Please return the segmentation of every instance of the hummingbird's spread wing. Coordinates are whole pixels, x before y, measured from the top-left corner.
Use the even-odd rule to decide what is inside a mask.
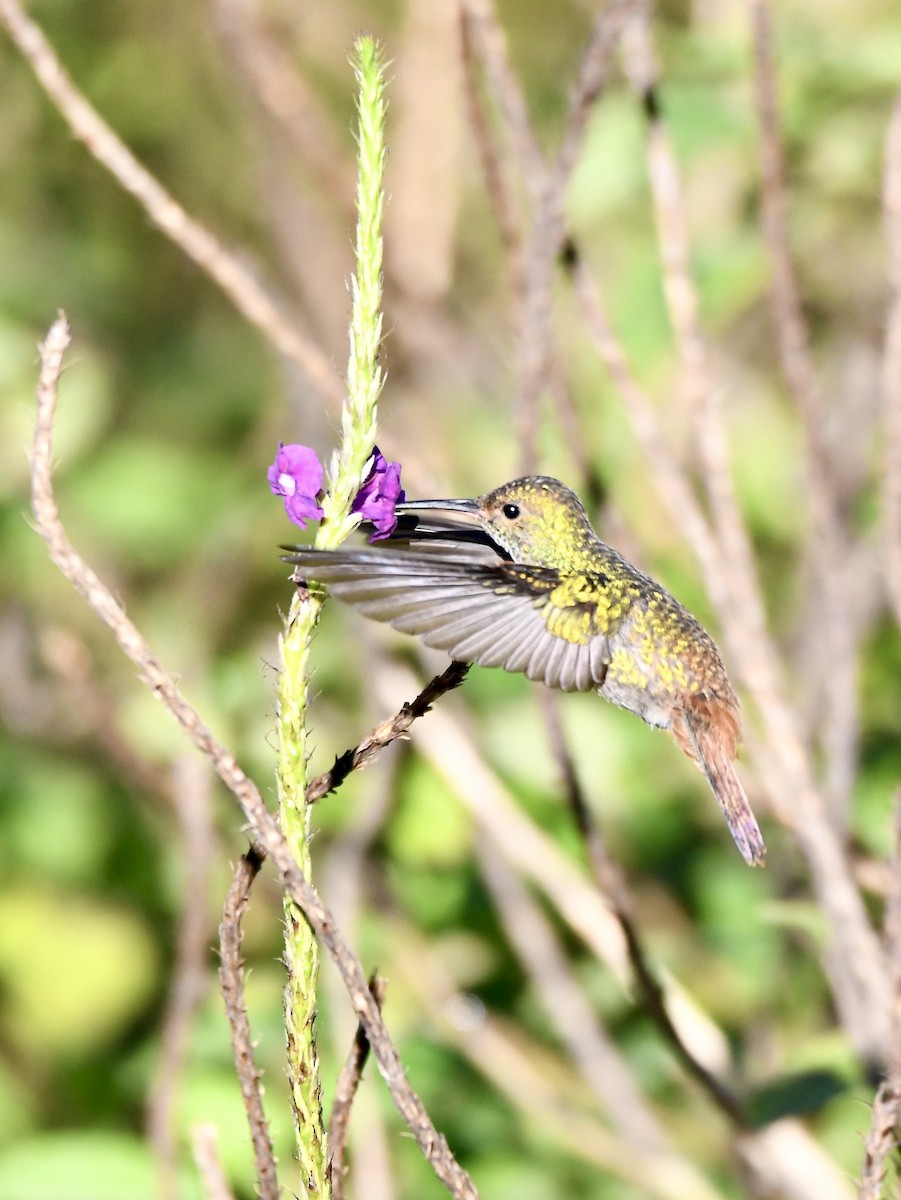
[[[418,636],[429,646],[444,650],[455,659],[527,674],[529,678],[566,691],[589,691],[602,684],[611,655],[606,637],[594,626],[592,606],[572,600],[572,620],[560,621],[559,574],[554,570],[501,561],[485,563],[463,557],[386,551],[348,550],[326,551],[294,547],[284,560],[296,564],[304,576],[327,585],[332,594],[358,608],[365,616],[388,623],[400,631]]]

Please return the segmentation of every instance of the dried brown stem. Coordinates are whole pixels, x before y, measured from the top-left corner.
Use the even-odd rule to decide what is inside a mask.
[[[219,930],[221,962],[219,972],[220,983],[231,1034],[233,1055],[253,1145],[256,1174],[261,1200],[279,1200],[280,1190],[277,1176],[276,1161],[263,1103],[260,1072],[255,1066],[251,1029],[245,1000],[243,962],[241,951],[243,918],[249,901],[251,887],[266,855],[261,847],[253,846],[238,860],[233,881],[226,898]]]
[[[27,16],[16,0],[0,0],[0,20],[27,61],[47,94],[74,135],[129,194],[137,200],[151,220],[224,291],[240,313],[266,336],[273,346],[299,367],[315,390],[338,407],[343,402],[344,385],[331,364],[313,343],[304,338],[263,286],[233,251],[228,250],[207,228],[191,217],[144,167],[75,86],[40,27]]]
[[[622,873],[608,852],[586,800],[560,720],[556,697],[549,693],[543,699],[543,707],[551,748],[558,767],[564,792],[585,845],[587,859],[598,890],[607,900],[622,929],[642,1008],[669,1044],[682,1065],[736,1128],[747,1129],[747,1119],[738,1095],[702,1063],[692,1052],[681,1036],[670,1015],[664,991],[656,977],[635,920],[633,907]]]
[[[886,1080],[880,1086],[875,1097],[870,1128],[865,1141],[862,1172],[857,1194],[858,1200],[881,1200],[888,1156],[898,1144],[901,1121],[901,1086],[896,1080]]]
[[[356,746],[337,757],[332,768],[313,779],[306,788],[306,803],[314,803],[338,788],[352,771],[370,765],[383,749],[396,740],[405,738],[413,722],[430,711],[431,706],[443,695],[462,684],[472,664],[453,661],[442,674],[432,679],[411,702],[404,703],[396,715],[380,723]]]
[[[159,1200],[175,1200],[178,1194],[177,1163],[176,1103],[186,1061],[194,1019],[207,987],[206,961],[211,923],[208,898],[208,888],[216,844],[213,820],[209,773],[202,762],[193,758],[180,760],[176,765],[172,797],[180,828],[184,885],[171,986],[163,1019],[160,1052],[147,1105],[148,1132],[157,1163]]]
[[[561,152],[553,167],[547,163],[531,128],[521,90],[508,61],[505,39],[490,0],[462,0],[460,8],[465,75],[471,122],[481,159],[489,198],[507,251],[511,286],[519,306],[520,390],[517,401],[522,469],[533,470],[537,462],[538,404],[543,389],[549,380],[554,389],[562,422],[574,457],[589,487],[599,490],[581,440],[571,436],[575,421],[571,396],[555,360],[550,315],[554,262],[565,241],[563,197],[581,148],[585,122],[607,74],[611,48],[615,44],[621,17],[618,11],[605,12],[598,20],[575,88]],[[533,226],[526,245],[514,176],[520,177],[532,198]],[[481,99],[476,68],[482,69],[490,107],[501,123],[497,130]]]
[[[885,938],[891,975],[892,996],[891,1027],[892,1036],[886,1077],[877,1090],[874,1101],[870,1128],[866,1137],[861,1178],[858,1190],[858,1200],[880,1200],[889,1154],[898,1146],[901,1133],[901,787],[894,795],[894,852],[890,863],[889,886],[885,909]]]
[[[771,13],[767,0],[751,0],[751,16],[753,29],[756,102],[761,133],[762,220],[772,273],[771,295],[774,325],[784,375],[798,411],[804,438],[807,489],[813,520],[813,535],[809,549],[812,578],[810,619],[816,621],[815,641],[819,658],[829,664],[822,676],[821,699],[817,707],[822,715],[816,723],[826,764],[826,784],[835,820],[843,827],[857,753],[857,654],[861,625],[849,617],[847,600],[849,548],[834,487],[834,474],[823,434],[824,408],[810,346],[810,332],[803,310],[789,242],[784,158],[779,128],[778,93],[774,61]]]
[[[542,1004],[549,1023],[601,1103],[615,1130],[637,1149],[672,1150],[669,1141],[630,1070],[595,1013],[571,967],[556,932],[523,882],[489,840],[482,840],[476,847],[480,870],[490,892],[503,927]]]
[[[572,462],[578,484],[577,489],[589,513],[595,513],[604,506],[606,516],[611,517],[607,486],[594,454],[591,440],[581,418],[574,392],[566,376],[565,368],[559,354],[555,354],[551,367],[550,387],[561,435]]]
[[[532,129],[524,96],[517,79],[511,68],[507,51],[506,37],[491,0],[460,0],[460,12],[465,46],[479,61],[495,108],[501,119],[501,127],[507,136],[520,178],[534,199],[545,175],[546,165],[543,154]]]
[[[492,120],[479,85],[478,68],[487,66],[484,56],[479,58],[480,43],[477,37],[472,3],[463,3],[460,8],[460,22],[464,89],[470,123],[480,160],[487,193],[506,254],[508,275],[512,294],[519,295],[522,287],[522,248],[524,219],[516,182],[516,171],[492,125]],[[494,79],[493,94],[496,105],[499,81]]]
[[[894,812],[894,852],[889,863],[888,885],[884,921],[884,932],[891,979],[891,1029],[892,1037],[888,1059],[888,1076],[901,1083],[901,787],[895,791],[893,806]]]
[[[659,100],[657,70],[646,11],[631,22],[624,42],[626,71],[647,116],[647,166],[661,260],[662,279],[667,309],[680,356],[682,390],[694,422],[702,469],[702,478],[709,501],[711,520],[720,547],[728,607],[762,643],[769,675],[773,650],[767,631],[749,534],[735,496],[728,446],[721,417],[719,398],[712,378],[705,339],[700,323],[698,297],[691,271],[688,227],[679,172]]]
[[[539,452],[540,400],[547,383],[552,361],[552,342],[551,319],[553,275],[557,249],[564,234],[562,213],[555,208],[556,197],[548,181],[539,199],[525,254],[523,295],[516,344],[516,374],[515,409],[517,416],[517,438],[520,449],[520,472],[525,475],[534,474],[537,469]]]
[[[691,271],[688,230],[680,177],[657,91],[657,72],[646,14],[631,23],[626,41],[625,68],[648,117],[647,165],[657,231],[667,309],[679,351],[683,391],[695,425],[702,470],[721,565],[712,597],[723,605],[720,615],[723,622],[740,623],[758,651],[754,658],[746,655],[746,673],[759,690],[764,714],[782,699],[778,663],[768,632],[749,533],[735,496],[728,446],[699,317],[698,298]]]
[[[888,591],[896,622],[901,626],[901,96],[896,101],[887,133],[884,157],[883,210],[888,256],[889,299],[882,367],[884,445],[883,454],[882,504],[883,539],[885,559],[884,568]]]
[[[398,755],[387,758],[374,787],[367,788],[366,803],[355,806],[341,832],[318,857],[318,871],[322,891],[332,897],[336,917],[345,931],[357,935],[365,888],[372,866],[369,850],[383,828],[397,794],[397,776],[402,763]],[[332,1153],[338,1140],[346,1139],[357,1182],[365,1180],[366,1196],[388,1200],[393,1194],[390,1139],[385,1127],[387,1115],[376,1097],[370,1095],[354,1102],[354,1122],[344,1135],[330,1128],[327,1142]],[[341,984],[332,971],[322,977],[334,1010],[339,1012]],[[371,652],[371,671],[377,675],[381,669],[380,655],[375,645],[366,645],[362,650],[368,661]],[[344,1178],[333,1162],[331,1175],[334,1197],[339,1198]],[[332,1038],[332,1056],[343,1048]],[[343,1041],[346,1035],[342,1032],[335,1037]]]
[[[231,58],[260,108],[292,144],[301,160],[312,168],[323,188],[333,201],[341,205],[348,225],[352,224],[354,216],[353,196],[355,183],[353,171],[347,164],[333,136],[327,116],[317,97],[299,71],[285,43],[266,27],[260,7],[254,0],[211,0],[210,6],[215,24]]]
[[[520,307],[516,348],[516,381],[515,406],[522,470],[524,474],[534,473],[538,460],[539,404],[551,370],[553,343],[551,315],[554,267],[565,238],[564,197],[580,152],[588,116],[608,77],[613,54],[635,0],[615,0],[596,19],[569,105],[564,135],[554,162],[542,172],[540,185],[536,188],[531,231],[525,249],[524,284]]]
[[[77,720],[79,729],[87,729],[107,762],[113,765],[126,788],[157,799],[167,810],[176,808],[172,771],[141,753],[119,726],[115,702],[97,683],[91,649],[85,641],[70,631],[57,628],[46,633],[41,640],[41,659],[66,690],[62,702],[65,713]],[[68,734],[69,730],[61,724],[54,712],[51,717],[53,735]]]
[[[632,371],[623,347],[614,331],[596,281],[572,242],[565,261],[572,278],[585,326],[600,358],[625,403],[626,411],[636,438],[648,463],[650,476],[700,565],[715,607],[721,611],[727,607],[727,584],[720,553],[708,519],[696,497],[685,471],[663,435],[653,402]]]
[[[735,660],[760,713],[767,735],[765,746],[777,769],[767,776],[781,781],[783,811],[796,811],[795,835],[808,865],[817,899],[828,921],[831,936],[825,952],[828,976],[844,1026],[864,1060],[882,1060],[888,1044],[888,989],[884,961],[878,941],[853,880],[849,860],[827,815],[801,732],[798,715],[789,702],[776,646],[769,632],[750,536],[735,494],[728,443],[699,318],[698,297],[689,266],[689,241],[680,178],[656,91],[656,70],[647,19],[641,18],[630,26],[627,48],[627,71],[649,117],[647,157],[667,305],[681,360],[684,393],[693,418],[703,480],[723,567],[718,576],[726,586],[725,605],[718,613]]]
[[[760,130],[762,224],[769,254],[772,277],[771,295],[774,323],[783,371],[800,413],[807,441],[808,465],[815,517],[826,526],[835,524],[837,516],[828,478],[828,457],[822,441],[822,399],[810,347],[810,332],[803,310],[789,241],[784,157],[780,135],[778,94],[773,47],[772,18],[767,0],[752,0],[750,5],[754,51],[754,91]]]
[[[194,1158],[201,1177],[205,1200],[233,1200],[233,1195],[228,1185],[227,1179],[219,1156],[217,1134],[214,1125],[201,1124],[194,1127],[192,1131],[192,1145]]]
[[[333,1200],[344,1200],[344,1185],[346,1142],[352,1107],[370,1051],[369,1041],[364,1028],[361,1024],[357,1029],[350,1052],[339,1076],[329,1121],[328,1142],[330,1149],[330,1160],[329,1169]],[[369,979],[369,987],[376,1004],[382,1009],[387,982],[374,974]]]
[[[53,493],[51,472],[54,419],[58,382],[70,332],[62,314],[51,328],[41,348],[41,368],[37,398],[37,418],[32,460],[32,504],[37,530],[45,540],[52,560],[96,613],[109,626],[121,648],[137,667],[142,681],[162,703],[206,757],[237,800],[265,851],[273,860],[288,895],[301,908],[340,973],[359,1021],[364,1025],[377,1063],[396,1105],[437,1177],[455,1197],[470,1200],[478,1195],[470,1178],[460,1167],[409,1082],[389,1032],[371,994],[362,968],[315,889],[303,876],[258,789],[244,773],[231,752],[221,745],[204,725],[195,709],[187,702],[111,592],[72,547],[61,524]]]

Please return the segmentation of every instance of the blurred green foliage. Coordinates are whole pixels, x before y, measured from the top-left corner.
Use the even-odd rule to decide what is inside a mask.
[[[27,471],[37,341],[63,306],[75,333],[63,382],[56,444],[58,501],[72,540],[116,590],[213,730],[272,795],[275,642],[290,591],[276,546],[294,536],[264,481],[279,436],[331,452],[337,419],[71,137],[6,37],[0,39],[0,644],[0,1200],[142,1200],[157,1193],[144,1123],[188,871],[170,799],[172,765],[186,750],[183,735],[138,685],[110,639],[51,566],[28,522]],[[632,889],[651,950],[728,1034],[760,1121],[795,1112],[845,1176],[857,1176],[871,1083],[835,1024],[819,958],[824,930],[789,838],[768,821],[768,872],[744,871],[698,777],[663,737],[589,696],[571,696],[562,711],[582,781]],[[327,900],[340,912],[354,888],[362,906],[348,930],[366,965],[389,976],[387,1015],[414,1083],[487,1200],[559,1196],[638,1200],[642,1192],[582,1156],[476,1070],[411,980],[420,937],[461,991],[474,994],[519,1046],[598,1117],[510,944],[473,854],[479,833],[453,784],[415,750],[414,740],[322,804],[313,852]],[[263,113],[217,29],[217,5],[97,1],[34,8],[78,84],[185,206],[258,264],[340,370],[350,239],[346,208]],[[779,375],[767,304],[747,26],[742,6],[662,4],[656,23],[665,106],[684,176],[701,304],[728,404],[737,488],[755,538],[767,600],[799,702],[812,705],[801,623],[808,521],[798,421]],[[854,393],[862,438],[849,443],[848,505],[857,531],[875,531],[873,411],[886,289],[879,192],[883,136],[901,73],[901,31],[893,3],[789,0],[776,13],[792,241],[826,395]],[[453,191],[452,284],[438,300],[423,301],[390,275],[399,232],[389,228],[383,449],[403,461],[410,493],[478,494],[514,473],[511,316],[502,252],[467,140],[447,179],[389,178],[395,207],[418,188],[422,210]],[[676,370],[648,199],[640,111],[618,77],[596,109],[567,199],[568,220],[602,279],[615,327],[645,384],[666,401]],[[563,294],[556,319],[590,461],[644,562],[708,622],[712,612],[691,560],[658,499],[613,390]],[[722,1123],[685,1079],[648,1020],[554,916],[586,991],[679,1146],[728,1197],[742,1196]],[[463,688],[478,749],[524,810],[577,864],[583,853],[564,805],[533,689],[522,679],[475,671]],[[382,35],[400,74],[417,49],[413,5],[336,3],[298,14],[276,2],[262,16],[318,98],[336,154],[351,162],[352,80],[344,52],[360,24]],[[884,857],[891,847],[890,795],[900,775],[901,654],[896,629],[876,610],[864,641],[860,678],[860,762],[850,829],[862,854]],[[208,991],[194,1029],[179,1099],[180,1196],[200,1196],[188,1132],[198,1120],[215,1124],[227,1175],[241,1200],[254,1195],[251,1153],[210,951]],[[388,715],[372,684],[384,647],[406,658],[413,650],[329,608],[316,644],[315,770]],[[542,145],[555,146],[592,10],[508,2],[499,9]],[[291,1189],[291,1133],[281,1061],[279,894],[262,879],[247,918],[249,999],[285,1186]],[[443,1195],[369,1068],[360,1104],[381,1113],[399,1198]],[[210,947],[231,863],[247,844],[235,806],[215,794],[218,859],[207,893]],[[338,986],[325,980],[322,1057],[329,1095],[353,1029]],[[565,440],[549,418],[543,431],[543,468],[578,483]],[[367,849],[352,886],[329,870],[358,838]],[[434,112],[436,138],[454,136],[460,113]],[[675,404],[665,417],[677,442],[686,438]]]

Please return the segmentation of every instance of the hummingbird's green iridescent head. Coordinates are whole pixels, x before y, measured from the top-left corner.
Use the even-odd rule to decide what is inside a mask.
[[[492,540],[516,562],[559,569],[575,569],[590,559],[590,548],[596,537],[581,502],[573,491],[552,477],[529,476],[509,482],[476,499],[409,501],[397,506],[398,513],[429,510],[459,513],[475,518]]]
[[[479,520],[490,536],[510,554],[514,561],[553,568],[574,568],[582,563],[587,549],[595,537],[583,505],[574,492],[556,479],[540,476],[530,476],[507,483],[487,494],[479,502]]]

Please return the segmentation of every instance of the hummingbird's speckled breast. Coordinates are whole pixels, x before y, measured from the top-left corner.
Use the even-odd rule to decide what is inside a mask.
[[[654,727],[670,728],[673,708],[692,696],[714,699],[737,710],[738,704],[716,644],[701,625],[671,594],[612,549],[597,541],[592,548],[592,573],[580,583],[585,596],[591,593],[595,609],[595,629],[603,629],[608,643],[610,660],[599,694],[612,703],[635,714]],[[567,584],[570,597],[581,587],[571,579]]]

